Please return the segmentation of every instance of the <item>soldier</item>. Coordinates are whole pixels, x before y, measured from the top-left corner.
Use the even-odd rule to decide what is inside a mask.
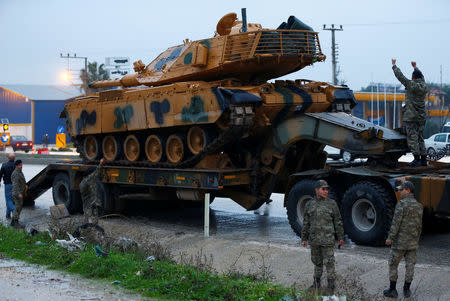
[[[12,153],[8,157],[8,162],[2,164],[0,171],[0,182],[3,177],[3,179],[5,190],[6,212],[6,218],[9,219],[11,218],[11,214],[14,210],[14,205],[12,199],[12,185],[11,176],[15,168],[14,159],[15,161],[15,157]]]
[[[392,247],[389,260],[389,272],[390,288],[383,292],[385,296],[394,298],[398,297],[396,286],[398,275],[398,265],[402,258],[405,257],[406,272],[405,275],[405,281],[403,289],[404,296],[407,298],[411,296],[410,286],[413,279],[414,271],[414,266],[416,262],[416,252],[422,228],[422,222],[423,206],[413,197],[414,187],[413,182],[406,181],[396,188],[400,191],[402,199],[396,204],[394,215],[388,237],[385,244]]]
[[[19,217],[22,210],[23,202],[24,195],[26,187],[26,183],[25,178],[22,171],[22,167],[23,165],[21,160],[17,160],[15,163],[15,168],[11,176],[12,186],[12,199],[15,207],[14,210],[13,215],[10,226],[19,226]]]
[[[426,154],[426,150],[424,145],[423,134],[426,119],[425,104],[425,99],[428,89],[422,73],[416,66],[416,62],[412,61],[411,64],[414,69],[412,76],[412,80],[407,79],[396,65],[396,59],[392,59],[393,71],[398,80],[405,86],[406,92],[406,99],[404,107],[402,109],[402,121],[406,127],[407,141],[409,147],[414,156],[414,160],[407,165],[410,166],[427,166]]]
[[[327,198],[329,185],[325,180],[319,180],[316,185],[315,191],[316,195],[314,199],[310,201],[306,204],[302,231],[301,235],[302,239],[302,244],[305,248],[309,241],[311,248],[311,260],[314,265],[314,281],[311,288],[317,289],[320,288],[320,282],[323,270],[323,263],[326,267],[328,282],[328,288],[331,295],[334,291],[335,285],[335,263],[334,252],[335,234],[337,237],[339,246],[343,245],[343,239],[344,233],[342,221],[338,206],[334,200]]]
[[[84,177],[80,184],[80,191],[83,203],[83,210],[85,217],[86,223],[91,222],[97,225],[98,221],[99,212],[98,210],[102,205],[101,201],[98,196],[98,188],[96,183],[97,179],[101,177],[103,171],[103,167],[104,159],[100,159],[100,163],[94,171],[90,173],[88,170],[88,175]]]

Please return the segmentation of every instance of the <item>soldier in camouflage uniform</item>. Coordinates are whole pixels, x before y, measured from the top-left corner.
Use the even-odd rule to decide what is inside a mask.
[[[80,184],[80,191],[83,203],[83,210],[85,217],[86,223],[90,223],[97,224],[99,215],[99,208],[103,205],[99,198],[98,187],[96,182],[101,176],[103,171],[103,167],[104,159],[102,159],[96,169],[91,173],[84,177]]]
[[[320,281],[323,270],[324,263],[327,271],[328,287],[330,294],[334,292],[335,284],[335,263],[334,252],[335,236],[337,236],[339,246],[343,245],[343,239],[344,233],[342,221],[338,206],[334,200],[328,198],[328,183],[324,180],[319,180],[316,185],[315,191],[316,195],[314,199],[308,202],[305,207],[303,226],[301,235],[302,241],[302,245],[306,247],[308,241],[311,246],[311,260],[314,265],[314,281],[311,288],[316,289],[320,288]]]
[[[14,205],[14,209],[13,216],[11,222],[11,226],[15,226],[19,225],[19,217],[22,210],[24,194],[25,194],[26,184],[25,178],[22,169],[23,165],[21,160],[17,160],[15,163],[15,168],[11,176],[12,188],[12,198]]]
[[[412,166],[427,166],[426,154],[426,150],[424,145],[423,134],[426,119],[425,104],[425,97],[428,91],[423,75],[416,65],[416,62],[410,62],[414,69],[412,76],[412,80],[407,79],[396,65],[396,59],[392,59],[393,70],[396,77],[405,87],[406,91],[406,98],[405,105],[402,109],[402,119],[403,123],[406,127],[407,141],[409,147],[414,156],[414,160],[407,165]]]
[[[398,265],[402,258],[405,257],[406,270],[404,287],[403,288],[404,296],[408,298],[411,294],[410,287],[414,273],[414,266],[416,262],[416,252],[422,228],[422,222],[423,206],[415,199],[413,194],[414,190],[414,186],[411,181],[406,181],[396,188],[400,191],[402,198],[396,205],[394,215],[388,237],[385,245],[392,246],[389,261],[389,270],[390,288],[384,291],[385,296],[394,298],[398,297],[396,286],[398,275]]]

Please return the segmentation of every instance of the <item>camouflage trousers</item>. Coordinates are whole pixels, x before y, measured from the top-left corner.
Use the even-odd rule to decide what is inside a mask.
[[[424,143],[423,134],[425,123],[426,122],[405,122],[406,125],[407,143],[410,150],[414,155],[426,155],[426,151]]]
[[[83,203],[83,209],[85,221],[87,223],[92,223],[97,225],[98,224],[99,214],[99,208],[95,203],[91,204],[87,204]]]
[[[405,266],[406,270],[405,275],[405,282],[411,283],[413,279],[414,273],[414,266],[416,262],[416,250],[407,250],[391,249],[389,261],[389,281],[397,281],[398,277],[398,266],[403,257],[405,258]]]
[[[17,195],[13,195],[12,198],[12,200],[14,204],[14,209],[12,219],[13,220],[16,222],[18,222],[23,206],[23,199],[19,198]]]
[[[327,278],[333,280],[334,280],[336,276],[335,271],[335,263],[334,250],[334,246],[323,246],[311,245],[311,260],[314,265],[314,278],[321,278],[323,271],[323,265],[325,265],[327,272]]]

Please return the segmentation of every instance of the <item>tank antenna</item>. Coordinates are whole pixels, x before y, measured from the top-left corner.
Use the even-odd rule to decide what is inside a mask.
[[[242,18],[242,32],[247,32],[247,23],[246,8],[242,8],[241,10]]]

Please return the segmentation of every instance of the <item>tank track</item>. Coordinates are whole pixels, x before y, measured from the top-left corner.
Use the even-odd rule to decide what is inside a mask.
[[[253,121],[254,114],[252,109],[249,110],[248,107],[241,109],[242,107],[237,106],[232,108],[232,111],[230,115],[230,127],[223,132],[218,136],[198,154],[188,158],[185,160],[177,164],[166,162],[153,163],[146,161],[131,162],[127,160],[106,161],[105,164],[109,166],[132,166],[139,167],[162,168],[187,168],[192,167],[203,159],[206,155],[213,154],[220,150],[227,144],[237,139],[235,137],[241,137],[249,128]],[[76,139],[71,139],[77,151],[85,163],[98,165],[100,160],[88,160],[88,159],[80,142]]]

